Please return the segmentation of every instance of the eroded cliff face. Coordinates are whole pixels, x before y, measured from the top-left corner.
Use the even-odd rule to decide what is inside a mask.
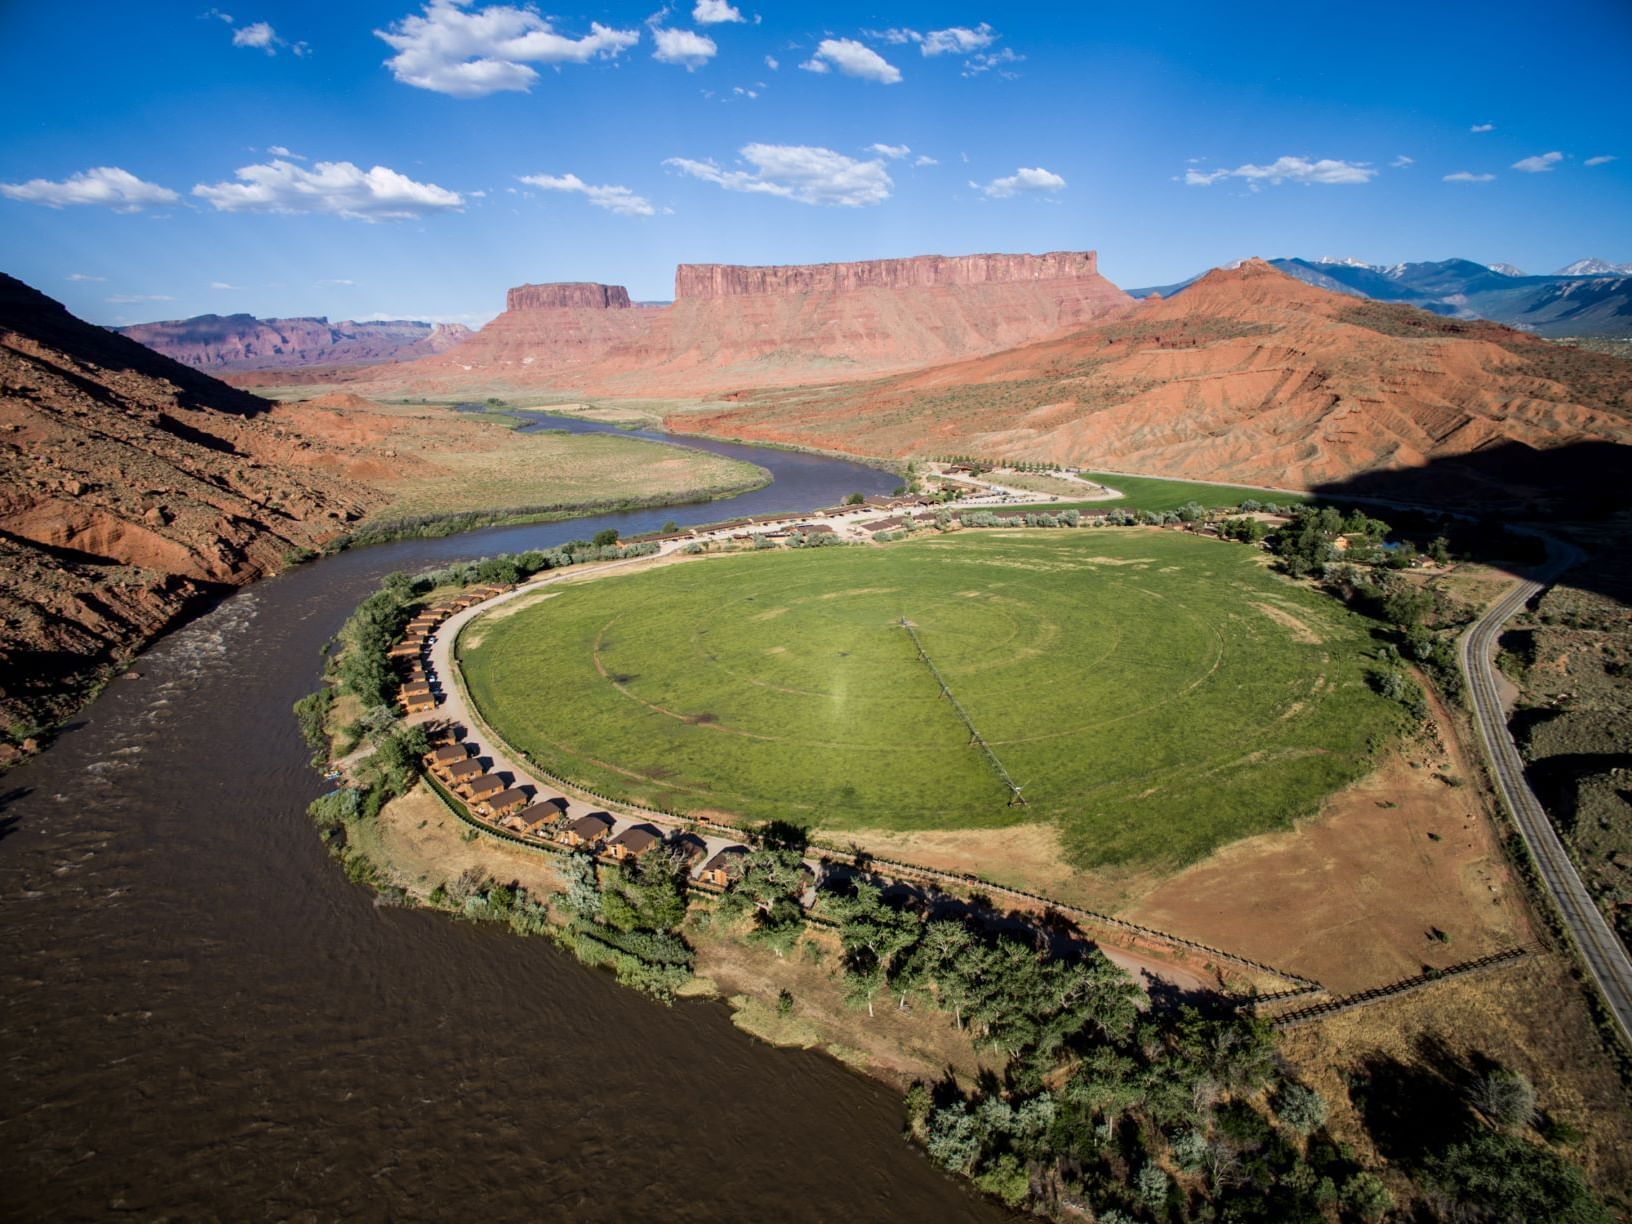
[[[843,293],[866,289],[895,289],[996,284],[1097,277],[1097,255],[1093,251],[1040,254],[978,254],[959,256],[926,256],[857,262],[775,266],[751,266],[708,264],[681,264],[675,277],[675,301],[754,295],[787,295],[817,293]]]
[[[325,317],[260,319],[245,313],[227,316],[205,315],[189,319],[132,325],[116,332],[183,364],[203,370],[280,370],[322,365],[356,365],[409,360],[449,350],[472,334],[464,325],[401,320],[330,323]]]
[[[509,292],[507,311],[454,352],[369,374],[370,395],[490,394],[497,390],[541,387],[578,393],[639,396],[711,395],[747,387],[840,382],[899,372],[1024,344],[1134,305],[1131,298],[1098,274],[1094,252],[1057,252],[1039,255],[932,256],[851,263],[774,267],[682,265],[676,275],[676,302],[665,309],[627,309],[628,295],[619,287],[594,285],[521,286]]]
[[[631,303],[626,287],[584,282],[568,283],[528,284],[508,289],[506,301],[506,311],[563,309],[590,310],[630,309]]]
[[[62,306],[12,278],[0,275],[0,767],[9,762],[32,726],[51,723],[73,709],[95,679],[209,595],[277,570],[292,550],[317,545],[382,499],[364,485],[279,460],[280,452],[310,447],[268,418],[271,405],[69,314]]]

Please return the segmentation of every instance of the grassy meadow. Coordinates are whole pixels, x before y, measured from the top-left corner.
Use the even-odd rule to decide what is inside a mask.
[[[1399,726],[1399,708],[1372,693],[1363,673],[1371,642],[1365,621],[1268,572],[1257,550],[1148,528],[940,534],[887,547],[764,552],[693,562],[569,585],[529,607],[477,621],[459,642],[466,682],[481,712],[512,743],[565,777],[636,802],[751,818],[779,817],[826,828],[987,828],[1051,820],[1075,864],[1184,864],[1237,837],[1284,826],[1359,773]],[[899,624],[908,618],[953,691],[1030,803],[1016,808]]]

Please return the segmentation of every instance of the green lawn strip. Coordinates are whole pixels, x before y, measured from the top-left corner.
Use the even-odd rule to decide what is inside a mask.
[[[1312,495],[1242,487],[1096,472],[1082,472],[1083,478],[1119,491],[1124,495],[1119,499],[1068,503],[1071,507],[1087,513],[1101,512],[1112,509],[1143,510],[1158,512],[1173,510],[1193,501],[1208,509],[1234,507],[1246,500],[1275,503],[1280,505],[1301,504],[1316,500]]]
[[[1363,664],[1373,647],[1366,621],[1266,571],[1258,551],[1151,529],[937,534],[887,548],[753,553],[574,585],[546,603],[482,625],[480,645],[464,650],[465,677],[478,710],[507,740],[562,776],[639,804],[842,827],[921,829],[993,827],[1040,819],[1055,821],[1075,863],[1186,863],[1237,837],[1285,826],[1360,772],[1400,725],[1397,708],[1368,689]],[[1016,808],[899,627],[907,616],[971,719],[1024,791],[1029,807]]]

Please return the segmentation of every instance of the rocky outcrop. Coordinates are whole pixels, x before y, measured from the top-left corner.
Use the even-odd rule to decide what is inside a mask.
[[[11,277],[0,276],[0,766],[13,754],[4,745],[67,714],[97,679],[204,599],[279,569],[290,552],[319,544],[384,498],[365,486],[281,458],[305,445],[274,419],[272,405],[69,314],[62,306]]]
[[[1619,495],[1629,481],[1597,476],[1632,457],[1632,365],[1619,358],[1552,344],[1493,323],[1446,319],[1411,307],[1360,300],[1302,283],[1255,259],[1231,270],[1215,270],[1178,294],[1038,343],[897,376],[850,390],[745,393],[739,405],[713,414],[677,414],[669,428],[890,457],[963,453],[1284,487],[1315,488],[1364,479],[1368,492],[1417,500],[1497,501],[1570,492],[1567,467],[1578,472],[1572,483]]]
[[[622,286],[583,282],[558,283],[521,285],[507,290],[506,311],[569,309],[585,309],[598,310],[631,308],[631,302],[626,288]]]
[[[463,325],[401,320],[331,323],[324,317],[259,319],[249,314],[219,315],[209,314],[188,319],[134,325],[113,330],[185,365],[206,370],[296,369],[317,365],[358,365],[407,360],[447,351],[473,334]]]
[[[750,266],[707,264],[680,264],[675,277],[675,301],[755,295],[833,294],[868,289],[894,289],[997,284],[1097,277],[1097,254],[1088,251],[1029,254],[979,254],[959,256],[926,256],[857,262],[778,266]]]

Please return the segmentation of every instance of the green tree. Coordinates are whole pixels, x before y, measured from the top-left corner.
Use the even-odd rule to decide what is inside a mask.
[[[1548,1149],[1506,1132],[1480,1130],[1476,1135],[1428,1158],[1421,1178],[1438,1201],[1441,1217],[1517,1224],[1546,1220],[1550,1224],[1606,1224],[1612,1217],[1589,1189],[1581,1170]]]
[[[610,547],[617,544],[620,535],[616,528],[605,528],[595,533],[592,539],[592,544],[598,548]]]
[[[845,499],[845,505],[860,505],[865,502],[865,498],[863,494],[859,492],[854,492]]]

